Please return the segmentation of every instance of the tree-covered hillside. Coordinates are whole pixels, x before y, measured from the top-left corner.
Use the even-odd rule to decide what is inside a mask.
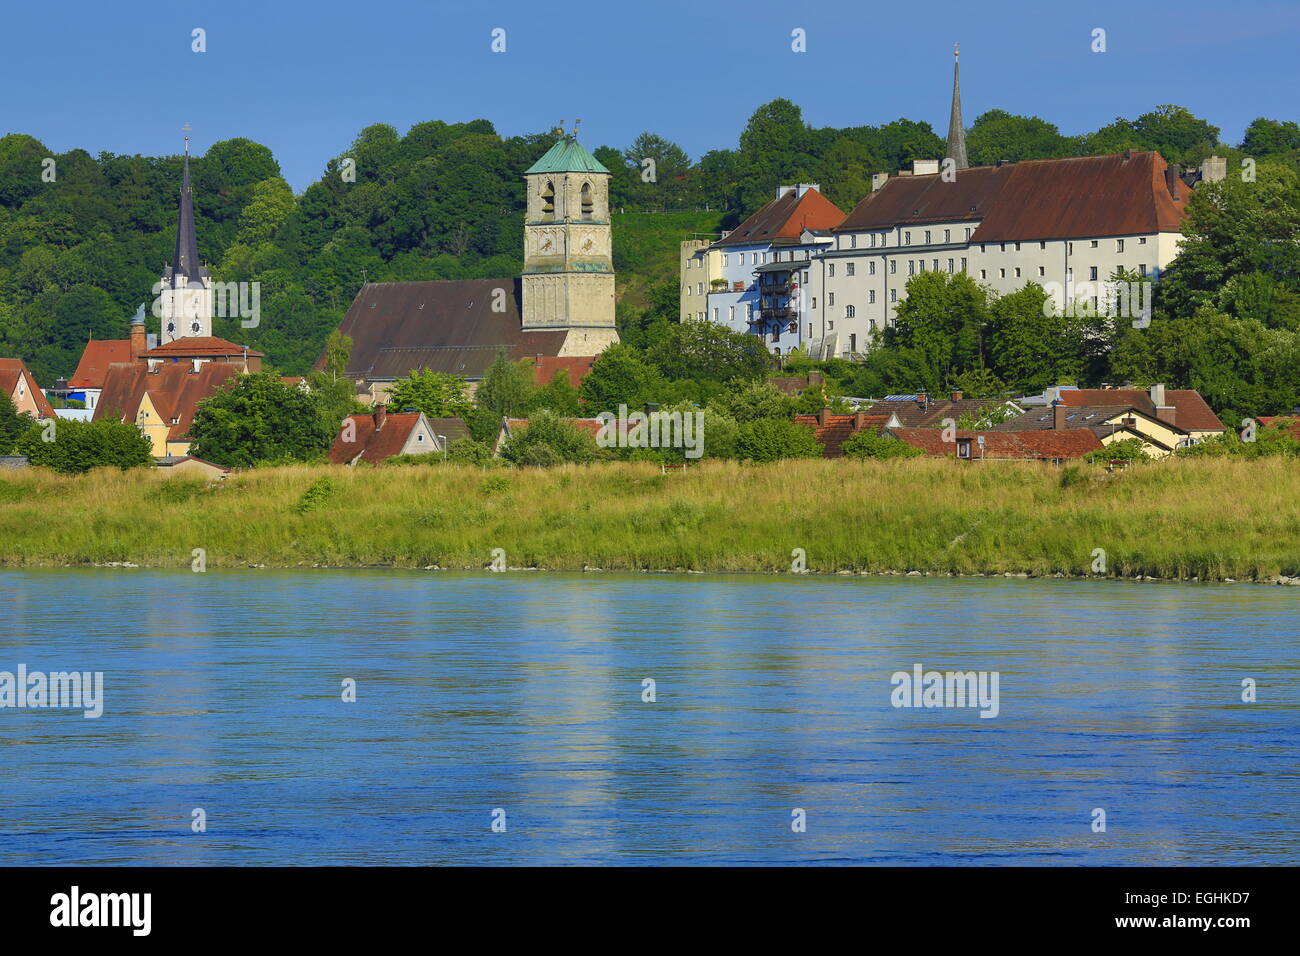
[[[363,282],[517,275],[521,269],[524,172],[555,140],[553,132],[501,138],[487,119],[466,123],[424,122],[401,134],[389,125],[371,125],[325,166],[320,180],[295,197],[269,148],[245,139],[223,140],[192,161],[199,248],[217,280],[261,282],[261,324],[249,330],[230,319],[216,319],[215,334],[259,348],[287,374],[306,371]],[[28,135],[0,137],[0,355],[23,356],[43,385],[72,372],[87,338],[122,338],[137,307],[153,301],[152,287],[172,255],[182,158],[52,153]],[[896,170],[914,158],[941,156],[944,142],[928,124],[902,119],[876,127],[811,128],[791,102],[777,99],[754,112],[734,149],[714,150],[693,162],[674,142],[647,132],[623,150],[603,145],[593,152],[614,174],[611,191],[621,321],[635,322],[637,312],[662,307],[677,268],[677,242],[692,233],[711,233],[735,223],[767,201],[781,183],[812,181],[846,211],[868,192],[871,172]],[[1143,148],[1160,149],[1171,161],[1195,163],[1213,150],[1234,160],[1238,152],[1217,142],[1219,130],[1180,107],[1162,107],[1082,137],[1064,137],[1047,121],[992,110],[977,119],[968,134],[972,163]],[[1239,149],[1300,167],[1300,126],[1260,118],[1252,125]],[[345,176],[345,158],[355,161],[355,177]]]

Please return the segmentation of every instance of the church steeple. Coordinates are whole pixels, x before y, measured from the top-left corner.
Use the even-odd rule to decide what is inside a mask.
[[[197,250],[197,241],[195,229],[191,180],[189,164],[188,137],[186,137],[186,149],[181,190],[179,216],[172,270],[173,279],[183,276],[191,282],[197,281],[201,282],[201,266]]]
[[[952,101],[945,157],[954,160],[956,169],[966,169],[968,165],[961,108],[958,67],[959,48],[955,44],[954,53],[954,75]]]

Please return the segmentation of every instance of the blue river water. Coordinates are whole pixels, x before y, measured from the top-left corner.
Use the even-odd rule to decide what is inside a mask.
[[[103,715],[91,720],[75,709],[0,707],[0,864],[1027,864],[1032,865],[1293,864],[1300,860],[1300,588],[1059,580],[342,571],[167,572],[106,569],[0,572],[0,672],[102,671]],[[923,670],[997,672],[997,716],[969,707],[894,707],[893,673]],[[1255,681],[1255,702],[1243,702],[1243,679]],[[344,701],[344,681],[355,681],[355,701]]]

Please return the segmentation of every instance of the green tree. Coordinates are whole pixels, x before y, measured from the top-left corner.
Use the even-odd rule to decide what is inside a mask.
[[[80,474],[97,467],[116,467],[123,470],[153,464],[151,441],[133,424],[107,419],[89,422],[66,419],[58,419],[48,423],[31,423],[15,445],[16,452],[27,457],[31,465],[48,468],[64,474]]]
[[[579,386],[579,394],[593,415],[604,411],[617,412],[619,405],[624,404],[634,410],[650,402],[661,402],[664,391],[664,379],[656,367],[647,362],[638,349],[620,343],[608,347],[596,361]]]
[[[10,453],[18,440],[28,429],[32,421],[30,416],[18,412],[13,400],[5,392],[0,392],[0,455],[6,455]]]
[[[738,458],[764,463],[787,459],[820,457],[823,449],[811,428],[787,420],[765,418],[739,424],[736,442],[736,454]]]
[[[313,394],[285,383],[273,372],[262,372],[242,376],[200,403],[190,428],[191,454],[228,467],[244,468],[271,461],[308,461],[320,458],[328,449],[338,431],[326,423]]]
[[[480,407],[491,410],[499,417],[526,417],[535,403],[538,389],[534,382],[534,372],[531,364],[527,359],[516,362],[509,361],[504,352],[499,352],[476,391],[475,398]]]
[[[580,463],[594,460],[600,453],[594,437],[578,428],[572,421],[541,409],[529,419],[528,425],[509,439],[501,449],[501,458],[519,466],[546,466],[568,462]]]
[[[472,409],[472,403],[466,396],[467,383],[463,377],[427,370],[416,369],[406,377],[395,381],[388,392],[388,404],[394,411],[413,410],[420,411],[430,418],[463,417]]]
[[[861,460],[865,459],[884,460],[916,457],[924,454],[922,450],[890,435],[883,435],[871,430],[861,430],[842,443],[841,448],[847,457]]]

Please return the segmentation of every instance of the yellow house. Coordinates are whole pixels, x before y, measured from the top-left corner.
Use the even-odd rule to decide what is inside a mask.
[[[191,445],[188,432],[199,403],[214,394],[230,380],[244,372],[245,365],[235,362],[207,361],[195,358],[185,362],[162,363],[154,362],[121,363],[110,365],[93,420],[110,418],[135,424],[151,440],[153,457],[185,457]]]
[[[681,242],[679,264],[680,286],[680,321],[706,318],[708,310],[708,297],[713,281],[722,279],[721,251],[710,249],[714,239],[690,239]]]

